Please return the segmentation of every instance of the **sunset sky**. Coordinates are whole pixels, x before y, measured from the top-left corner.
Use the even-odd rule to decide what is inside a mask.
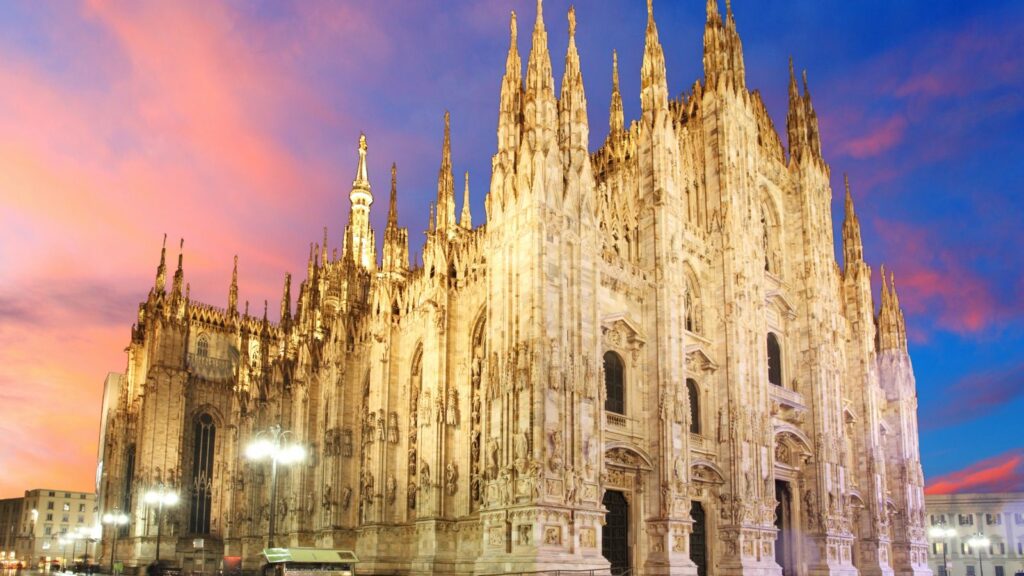
[[[470,171],[474,223],[481,223],[495,138],[500,80],[507,50],[509,10],[520,15],[519,49],[525,64],[535,9],[533,0],[323,2],[319,0],[210,2],[37,2],[24,0],[0,8],[0,498],[41,487],[93,490],[102,383],[108,371],[122,371],[136,308],[152,284],[164,232],[173,259],[184,237],[185,275],[194,298],[225,307],[233,254],[239,257],[240,300],[278,302],[284,273],[302,271],[310,242],[320,240],[327,225],[331,247],[340,246],[360,130],[367,135],[374,224],[382,237],[391,162],[398,162],[399,218],[417,252],[436,188],[444,110],[451,110],[454,172]],[[835,224],[842,223],[842,174],[849,173],[870,264],[893,270],[907,317],[918,387],[923,465],[930,492],[1024,490],[1024,161],[1024,1],[733,0],[745,54],[748,87],[761,91],[778,129],[785,133],[787,57],[807,71],[832,175]],[[577,36],[589,109],[592,150],[607,134],[612,49],[618,49],[626,121],[639,115],[639,75],[646,15],[644,1],[578,1]],[[655,0],[655,14],[666,55],[670,93],[680,94],[700,79],[704,2]],[[568,2],[549,0],[543,5],[556,81],[562,76]]]

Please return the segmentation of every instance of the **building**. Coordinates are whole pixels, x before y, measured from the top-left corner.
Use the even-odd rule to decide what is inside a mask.
[[[985,573],[991,576],[1008,576],[1024,571],[1024,493],[930,495],[925,497],[928,516],[930,548],[929,565],[938,576],[980,576]],[[970,539],[978,535],[983,535],[989,539],[989,546],[971,546]],[[930,533],[935,527],[951,529],[956,534],[948,537]],[[944,560],[948,565],[948,571],[943,568]]]
[[[20,500],[20,512],[14,549],[16,558],[32,565],[47,564],[55,560],[63,563],[95,556],[99,539],[96,494],[63,490],[35,489],[24,492],[25,496],[16,500]]]
[[[22,511],[24,500],[23,498],[11,498],[7,499],[0,499],[0,562],[12,560],[17,558],[15,546],[22,520]]]
[[[431,210],[420,268],[409,264],[408,230],[397,227],[398,176],[394,167],[380,262],[368,214],[375,200],[366,166],[368,140],[361,136],[343,241],[313,245],[295,299],[286,274],[278,323],[238,303],[237,258],[223,309],[189,298],[181,253],[169,289],[164,248],[154,286],[138,309],[117,401],[106,416],[103,501],[132,515],[117,556],[139,566],[155,557],[157,517],[141,496],[154,486],[177,491],[181,504],[164,510],[164,558],[189,570],[224,554],[254,565],[274,526],[273,544],[353,548],[367,574],[486,574],[566,568],[695,575],[929,575],[914,379],[896,285],[884,272],[877,314],[849,185],[842,231],[842,269],[835,258],[828,164],[822,158],[818,123],[805,76],[801,90],[791,65],[786,150],[758,93],[747,88],[736,17],[708,1],[703,58],[705,77],[678,99],[669,98],[664,56],[650,2],[642,67],[642,115],[625,124],[614,59],[608,136],[598,151],[588,151],[589,126],[571,10],[565,75],[556,91],[540,2],[523,75],[515,14],[499,104],[498,139],[486,205],[487,224],[474,225],[465,193],[458,211],[446,114],[435,208]],[[310,452],[301,464],[275,467],[245,458],[247,444],[279,425]],[[197,558],[192,541],[201,538],[205,557]]]

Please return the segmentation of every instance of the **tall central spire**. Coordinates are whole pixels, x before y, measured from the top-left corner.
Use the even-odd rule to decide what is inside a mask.
[[[527,66],[524,107],[526,112],[524,119],[526,130],[540,130],[542,135],[553,133],[557,124],[557,113],[554,92],[554,83],[546,32],[543,17],[542,1],[538,0],[536,21],[533,32],[531,50]],[[538,142],[537,146],[546,147],[542,142]]]
[[[618,133],[624,130],[624,110],[620,91],[617,52],[613,50],[612,90],[609,115],[609,127],[611,133]]]
[[[437,217],[436,228],[440,233],[454,228],[456,222],[455,215],[454,182],[451,157],[450,115],[447,110],[444,115],[444,131],[442,151],[442,158],[438,176],[437,201]]]
[[[369,212],[373,199],[368,175],[366,158],[367,154],[367,143],[365,134],[360,134],[358,149],[358,164],[350,195],[351,206],[348,224],[345,231],[345,255],[348,260],[366,269],[371,270],[375,268],[375,246],[374,235],[369,222]]]
[[[512,11],[510,17],[510,43],[506,63],[506,68],[501,87],[498,128],[498,153],[505,153],[513,157],[517,153],[519,144],[522,88],[522,66],[517,46],[518,38],[518,33],[516,13]]]

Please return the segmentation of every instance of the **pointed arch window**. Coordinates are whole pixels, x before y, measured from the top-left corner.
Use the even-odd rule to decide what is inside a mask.
[[[212,417],[207,413],[202,413],[196,418],[194,426],[192,470],[190,491],[189,528],[189,534],[210,534],[212,489],[212,479],[216,433],[216,427]]]
[[[767,340],[768,376],[769,383],[781,387],[783,384],[781,347],[777,336],[773,333],[768,333]]]
[[[197,356],[202,357],[209,357],[209,341],[208,337],[204,334],[199,337],[196,344],[196,350]]]
[[[699,391],[696,381],[692,379],[687,379],[686,381],[688,398],[689,402],[690,418],[689,431],[694,434],[701,434],[701,426],[700,417],[701,413]]]
[[[614,413],[625,415],[624,365],[622,359],[617,353],[609,351],[604,354],[604,364],[606,393],[605,410]]]

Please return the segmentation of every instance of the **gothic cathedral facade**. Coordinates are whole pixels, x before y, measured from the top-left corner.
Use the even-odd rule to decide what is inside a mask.
[[[881,271],[881,307],[876,313],[858,223],[847,184],[840,267],[834,252],[830,176],[805,75],[801,89],[790,65],[787,151],[758,93],[746,88],[742,49],[733,13],[708,0],[703,57],[705,78],[676,100],[669,97],[664,57],[650,1],[641,74],[641,117],[625,124],[615,62],[608,136],[597,152],[588,151],[589,127],[572,10],[564,76],[556,93],[540,2],[524,76],[513,13],[484,225],[473,226],[467,197],[457,213],[447,114],[437,192],[419,266],[410,266],[407,230],[398,226],[395,169],[380,263],[368,214],[374,198],[366,168],[367,140],[361,137],[342,250],[314,245],[295,299],[286,275],[279,322],[238,307],[237,262],[225,310],[190,299],[180,256],[169,290],[163,253],[154,286],[139,309],[116,399],[105,415],[101,491],[103,512],[117,507],[131,516],[118,541],[117,557],[141,566],[153,559],[158,526],[142,495],[156,485],[177,491],[180,505],[163,510],[163,557],[187,569],[230,555],[254,566],[276,518],[275,545],[352,549],[360,557],[360,574],[494,574],[559,569],[594,569],[601,573],[719,576],[928,576],[914,377],[895,283]],[[245,445],[274,424],[308,450],[304,462],[279,468],[273,502],[270,465],[245,459]]]

